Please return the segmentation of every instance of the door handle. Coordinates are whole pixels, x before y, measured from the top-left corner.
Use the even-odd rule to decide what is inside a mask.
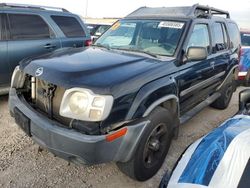
[[[215,62],[213,60],[210,64],[210,65],[214,70],[215,66]]]
[[[47,49],[52,49],[56,48],[56,45],[48,44],[44,45],[44,48]]]

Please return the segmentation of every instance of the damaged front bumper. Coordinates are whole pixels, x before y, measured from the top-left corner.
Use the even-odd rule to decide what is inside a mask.
[[[9,107],[11,114],[15,117],[17,123],[25,130],[24,123],[18,121],[22,121],[22,116],[27,121],[29,134],[34,141],[43,147],[47,148],[51,152],[60,157],[75,163],[92,164],[104,163],[112,161],[127,162],[134,153],[140,141],[146,126],[150,121],[145,121],[134,125],[126,126],[126,134],[111,141],[106,138],[110,135],[103,135],[91,136],[80,133],[73,129],[65,128],[57,122],[36,111],[27,103],[23,97],[18,95],[15,88],[11,88],[9,95]],[[17,115],[17,110],[20,115]]]

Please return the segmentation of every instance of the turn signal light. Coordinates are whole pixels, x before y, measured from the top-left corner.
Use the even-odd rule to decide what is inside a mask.
[[[123,136],[127,133],[127,128],[126,127],[122,129],[117,131],[117,132],[110,134],[106,136],[106,140],[107,142],[111,142],[114,141],[114,140],[119,138]]]

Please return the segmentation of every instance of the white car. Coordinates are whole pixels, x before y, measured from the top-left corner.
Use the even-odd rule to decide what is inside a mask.
[[[160,185],[160,188],[205,188],[209,187],[214,188],[250,188],[250,112],[250,90],[246,90],[240,93],[240,110],[238,114],[224,122],[223,124],[208,134],[198,140],[190,146],[188,148],[181,157],[171,175],[168,173],[165,174]]]

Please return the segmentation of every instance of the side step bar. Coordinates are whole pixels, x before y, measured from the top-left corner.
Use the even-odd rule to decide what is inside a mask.
[[[180,124],[182,124],[186,122],[196,115],[199,112],[203,109],[208,106],[221,96],[221,94],[217,92],[218,93],[215,93],[199,104],[191,110],[185,113],[184,115],[180,117]]]
[[[0,87],[0,96],[3,95],[5,95],[9,93],[9,91],[10,87]]]

